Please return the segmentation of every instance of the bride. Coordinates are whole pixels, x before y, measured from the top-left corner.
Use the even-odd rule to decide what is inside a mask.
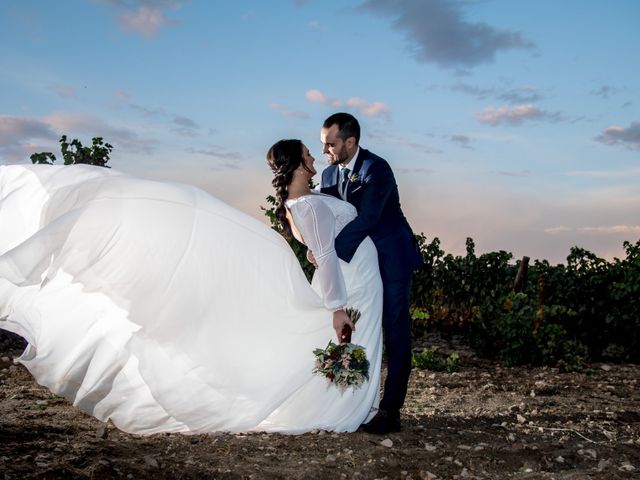
[[[381,348],[381,285],[375,247],[367,237],[349,264],[337,259],[332,240],[356,214],[354,207],[333,197],[309,191],[308,182],[315,172],[309,151],[298,139],[277,142],[267,153],[278,201],[276,214],[285,231],[307,244],[319,265],[311,286],[286,241],[269,227],[194,187],[138,178],[96,166],[0,165],[0,327],[23,336],[29,344],[18,360],[34,375],[36,381],[102,421],[110,420],[122,431],[141,434],[162,432],[261,431],[301,433],[315,429],[354,431],[373,414],[379,402]],[[370,379],[360,387],[342,390],[314,373],[313,349],[324,348],[349,321],[346,306],[362,312],[351,341],[364,346],[370,363]]]

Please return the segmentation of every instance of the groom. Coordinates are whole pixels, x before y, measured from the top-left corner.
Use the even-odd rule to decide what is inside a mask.
[[[400,207],[398,190],[391,168],[385,160],[359,146],[360,126],[356,118],[347,113],[335,113],[326,119],[321,130],[321,141],[330,166],[323,171],[320,188],[322,192],[346,200],[356,207],[359,215],[344,228],[336,238],[335,247],[339,258],[349,263],[363,239],[368,236],[372,239],[377,249],[383,288],[383,335],[388,367],[388,372],[379,411],[373,419],[361,427],[365,432],[381,434],[400,430],[400,411],[405,399],[411,367],[411,321],[409,311],[409,300],[412,272],[422,264],[422,258],[414,240],[413,233]]]

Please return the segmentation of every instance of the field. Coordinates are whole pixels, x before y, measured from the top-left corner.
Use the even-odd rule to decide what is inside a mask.
[[[463,346],[429,338],[427,344],[437,344],[443,353],[456,350],[460,355],[460,371],[452,374],[413,370],[401,432],[379,437],[364,433],[336,434],[319,431],[297,436],[266,434],[157,435],[145,437],[127,434],[82,413],[35,382],[21,365],[13,365],[12,358],[20,354],[20,342],[4,333],[0,333],[0,480],[31,478],[38,479],[257,479],[375,479],[615,479],[640,478],[640,366],[624,364],[591,364],[586,372],[566,374],[552,368],[504,368],[494,363],[479,359]]]

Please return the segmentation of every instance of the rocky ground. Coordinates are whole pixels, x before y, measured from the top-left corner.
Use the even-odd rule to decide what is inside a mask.
[[[443,352],[453,349],[461,353],[460,371],[452,374],[413,370],[401,432],[379,437],[363,433],[335,434],[320,431],[298,436],[270,434],[217,434],[189,436],[170,434],[143,437],[125,434],[82,413],[35,383],[23,366],[13,364],[12,358],[20,353],[20,343],[2,333],[0,349],[0,479],[208,479],[298,479],[307,478],[404,479],[640,479],[640,365],[593,364],[583,373],[563,374],[552,368],[503,368],[494,363],[480,360],[459,345],[439,343]]]

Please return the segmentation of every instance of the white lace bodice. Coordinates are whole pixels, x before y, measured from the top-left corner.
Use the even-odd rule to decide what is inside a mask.
[[[291,213],[294,225],[292,229],[295,237],[309,248],[313,254],[318,265],[317,273],[319,279],[325,307],[331,310],[336,310],[346,306],[347,294],[334,243],[335,238],[342,229],[357,216],[357,211],[353,205],[329,195],[318,193],[313,193],[291,200],[287,200],[286,205]]]

